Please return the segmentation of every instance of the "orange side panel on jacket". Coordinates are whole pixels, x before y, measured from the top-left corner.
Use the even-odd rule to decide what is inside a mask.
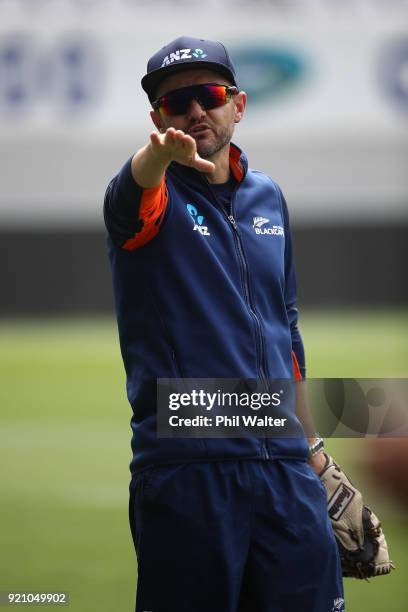
[[[123,244],[122,248],[126,250],[133,250],[144,245],[157,235],[161,223],[167,206],[168,198],[168,194],[164,177],[159,186],[151,188],[144,189],[141,200],[140,206],[139,217],[143,222],[143,226],[140,232],[136,233],[135,236],[129,239]]]
[[[302,376],[300,370],[296,355],[294,351],[292,351],[292,359],[294,371],[294,377],[295,381],[299,381],[302,380]]]

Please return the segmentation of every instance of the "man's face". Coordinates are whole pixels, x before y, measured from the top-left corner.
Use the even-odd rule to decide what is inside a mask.
[[[183,115],[165,116],[159,111],[151,111],[151,116],[154,123],[159,130],[164,131],[169,127],[174,127],[192,136],[196,142],[198,154],[204,158],[209,158],[228,145],[232,137],[235,123],[240,121],[244,112],[246,100],[245,92],[240,92],[231,98],[225,105],[209,110],[204,110],[197,100],[193,100],[187,112]],[[232,85],[225,77],[211,70],[195,69],[184,71],[171,76],[161,82],[156,93],[156,98],[180,88],[207,83],[214,83],[222,85]]]

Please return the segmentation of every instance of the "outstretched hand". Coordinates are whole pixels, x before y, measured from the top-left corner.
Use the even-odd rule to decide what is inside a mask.
[[[215,164],[200,157],[198,153],[195,140],[189,135],[180,130],[170,127],[162,134],[153,131],[150,136],[150,144],[152,153],[162,161],[168,163],[175,161],[183,165],[192,167],[203,173],[210,173],[215,171]]]

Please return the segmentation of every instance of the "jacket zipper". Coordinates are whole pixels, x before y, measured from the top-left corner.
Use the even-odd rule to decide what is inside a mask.
[[[257,352],[259,360],[258,369],[261,380],[267,389],[267,381],[264,364],[265,364],[265,357],[264,344],[260,322],[254,307],[250,292],[249,281],[249,274],[247,261],[244,252],[241,239],[235,219],[233,215],[233,205],[239,184],[234,188],[231,199],[231,214],[224,208],[210,188],[208,180],[204,179],[212,196],[219,208],[228,220],[233,229],[233,233],[236,245],[241,268],[244,293],[244,297],[247,305],[248,310],[255,324],[256,339],[257,345]],[[262,446],[263,458],[266,460],[270,458],[265,438],[262,438]]]
[[[248,308],[249,311],[255,322],[255,327],[258,347],[259,349],[259,370],[261,380],[267,389],[267,382],[264,365],[265,356],[262,332],[260,322],[256,312],[250,295],[248,266],[242,245],[241,239],[238,231],[237,224],[232,213],[228,218],[234,230],[234,234],[236,238],[236,242],[242,265],[244,282],[244,293]],[[263,458],[267,461],[270,457],[265,437],[262,438],[262,446]],[[233,211],[233,202],[235,194],[234,191],[231,201],[231,214]]]
[[[246,257],[243,250],[242,243],[238,230],[236,221],[232,214],[227,217],[228,218],[235,231],[236,242],[243,270],[244,292],[245,297],[249,311],[255,322],[256,335],[258,347],[259,359],[259,370],[261,379],[266,385],[266,378],[265,357],[264,344],[260,321],[253,305],[253,301],[250,294],[248,265],[247,264]]]

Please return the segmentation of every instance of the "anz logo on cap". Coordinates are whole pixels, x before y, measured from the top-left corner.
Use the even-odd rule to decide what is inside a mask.
[[[202,49],[196,48],[198,49],[180,49],[165,56],[161,65],[163,67],[177,61],[195,58],[198,59],[203,59],[207,57],[207,56]]]

